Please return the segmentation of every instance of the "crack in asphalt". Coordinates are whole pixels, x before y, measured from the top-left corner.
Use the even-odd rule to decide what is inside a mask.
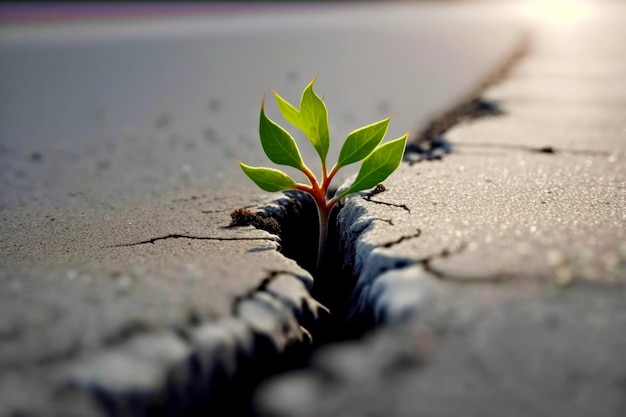
[[[285,271],[271,270],[273,271],[268,271],[266,276],[262,278],[259,284],[246,292],[242,294],[234,296],[233,301],[231,307],[231,313],[233,316],[237,316],[239,304],[244,301],[253,298],[256,293],[261,292],[267,292],[266,289],[269,284],[278,276],[282,273],[289,274],[295,276],[292,272]]]
[[[416,229],[416,233],[409,235],[402,236],[399,238],[393,241],[380,245],[380,247],[387,248],[389,248],[406,240],[407,240],[419,237],[421,235],[421,231],[420,229]]]
[[[526,145],[508,144],[484,143],[454,143],[454,147],[465,147],[484,148],[503,149],[524,151],[534,153],[555,154],[559,153],[575,155],[590,156],[611,156],[613,153],[606,151],[584,150],[577,150],[557,148],[550,146],[535,147]]]
[[[384,205],[400,208],[402,208],[410,213],[410,209],[407,205],[403,204],[399,204],[386,202],[377,200],[372,200],[372,196],[385,192],[387,188],[381,183],[376,186],[368,193],[362,196],[363,199],[369,202]],[[380,219],[389,223],[393,225],[391,220],[387,221],[387,220]]]
[[[236,308],[237,304],[246,299],[252,298],[254,294],[258,292],[267,292],[267,288],[271,282],[281,275],[289,275],[299,280],[300,280],[300,276],[296,273],[292,271],[284,270],[269,270],[264,278],[262,278],[258,285],[247,292],[241,295],[235,296],[233,304],[233,308]]]
[[[471,120],[487,117],[491,117],[500,116],[506,114],[497,101],[488,100],[482,97],[482,91],[471,98],[461,103],[439,118],[430,123],[418,136],[417,144],[422,144],[433,143],[453,127],[461,123]]]
[[[154,244],[160,240],[177,239],[206,240],[223,242],[228,241],[276,241],[276,237],[235,237],[201,236],[173,233],[135,242],[106,246],[115,248],[137,246],[147,244]],[[265,271],[264,276],[256,287],[251,289],[245,294],[235,297],[232,302],[233,316],[238,317],[237,308],[242,301],[252,297],[259,292],[265,292],[282,304],[285,304],[277,295],[268,290],[270,284],[282,274],[287,274],[296,278],[300,278],[298,274],[291,271],[275,270]],[[258,228],[265,227],[280,233],[280,228],[270,224],[271,220],[267,220],[248,210],[256,206],[246,206],[231,213],[232,221],[228,227],[251,225]],[[135,334],[149,333],[152,329],[144,327],[142,323],[132,324],[124,328],[108,339],[104,345],[112,348]],[[445,249],[438,254],[430,256],[422,261],[424,268],[440,279],[451,279],[439,271],[434,270],[430,262],[439,257],[445,257],[464,251],[465,244],[453,251]],[[399,208],[411,213],[411,209],[405,204],[400,204],[371,199],[375,195],[386,190],[383,185],[379,185],[370,194],[363,197],[368,202]],[[475,97],[474,101],[466,105],[473,106],[471,114],[493,113],[494,109],[499,110],[496,106]],[[384,248],[389,248],[402,242],[421,236],[422,231],[418,228],[413,233],[404,235],[393,241],[380,245]],[[451,127],[445,124],[437,126],[429,133],[438,136]],[[446,121],[457,123],[467,115],[467,107],[465,114],[453,113]],[[411,260],[397,260],[396,269],[411,264]],[[205,196],[193,196],[189,199],[182,199],[174,202],[184,202],[206,197]],[[189,343],[180,335],[183,333],[179,327],[175,333],[185,344]],[[213,211],[209,210],[201,211],[206,214],[227,212],[228,210]],[[258,298],[258,302],[267,304],[270,309],[275,308],[262,298]],[[184,323],[180,325],[184,331],[189,327],[189,323]],[[376,219],[393,225],[393,220]],[[193,321],[201,322],[201,318],[195,316]],[[252,368],[256,367],[256,363],[252,363]],[[269,216],[272,220],[277,221],[274,217]],[[253,348],[257,349],[256,343]],[[443,132],[439,130],[443,127]]]
[[[530,38],[526,35],[519,44],[496,71],[491,73],[472,91],[454,106],[447,111],[434,118],[408,143],[403,160],[411,166],[422,161],[435,161],[442,160],[445,155],[452,153],[452,144],[445,139],[447,131],[460,124],[472,120],[487,117],[498,117],[507,114],[498,101],[490,100],[483,97],[483,93],[490,87],[499,83],[506,78],[512,69],[527,52],[530,46]]]
[[[495,85],[504,80],[520,60],[528,52],[530,45],[530,38],[526,35],[519,44],[496,71],[491,73],[479,84],[475,90],[471,92],[455,106],[443,114],[432,120],[425,128],[421,130],[411,142],[414,145],[419,149],[418,145],[425,144],[431,144],[440,139],[453,127],[468,120],[486,117],[500,116],[506,113],[497,101],[493,101],[487,100],[482,97],[484,91],[491,86]]]
[[[472,276],[466,276],[462,277],[448,274],[432,266],[431,262],[437,259],[442,259],[463,253],[467,249],[468,245],[467,242],[462,242],[457,248],[453,249],[445,248],[437,254],[426,257],[419,261],[423,266],[426,271],[430,273],[439,280],[467,284],[474,284],[497,283],[506,281],[506,278],[499,276],[484,277]]]
[[[227,209],[211,210],[200,210],[201,213],[206,214],[213,214],[220,213],[231,212],[234,210],[231,208]],[[261,202],[260,202],[256,204],[253,204],[241,207],[241,209],[250,209],[258,207]]]
[[[380,221],[386,223],[387,223],[392,226],[394,226],[395,225],[392,219],[376,218],[375,218],[371,220],[374,221]]]
[[[377,200],[373,200],[371,196],[364,196],[363,199],[369,202],[389,206],[400,208],[401,208],[410,213],[411,211],[409,207],[405,204],[399,204],[381,201]]]
[[[178,234],[169,234],[167,235],[161,236],[141,241],[129,243],[106,246],[104,247],[109,248],[128,247],[141,245],[146,244],[156,244],[154,243],[161,240],[174,239],[186,239],[199,240],[222,241],[275,241],[275,239],[270,237],[264,238],[240,237],[221,237],[201,236]]]

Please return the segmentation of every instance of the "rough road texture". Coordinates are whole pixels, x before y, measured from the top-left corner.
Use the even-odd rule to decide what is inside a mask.
[[[320,71],[319,92],[327,92],[333,136],[340,138],[360,126],[400,112],[389,134],[396,137],[452,104],[497,65],[519,39],[519,27],[494,10],[469,15],[466,8],[430,4],[341,8],[303,12],[202,16],[160,21],[95,22],[0,28],[0,182],[0,265],[0,416],[185,415],[212,396],[245,409],[245,395],[224,383],[267,370],[280,370],[281,357],[292,349],[307,345],[327,310],[310,297],[311,276],[293,261],[279,254],[277,236],[251,227],[229,228],[231,210],[266,203],[272,197],[256,191],[237,165],[235,155],[250,164],[267,164],[258,141],[258,104],[272,86],[294,102],[308,81]],[[304,159],[316,160],[313,148],[302,146]]]
[[[207,384],[223,384],[245,370],[253,375],[259,363],[271,364],[291,346],[308,345],[319,321],[328,311],[312,299],[309,290],[313,282],[311,276],[294,262],[277,253],[278,236],[250,227],[229,228],[229,211],[212,202],[213,213],[202,213],[201,207],[206,200],[200,197],[183,203],[171,200],[109,214],[101,219],[59,218],[43,225],[30,236],[20,236],[24,229],[11,230],[14,244],[5,248],[6,259],[1,272],[0,336],[0,415],[11,415],[17,411],[31,415],[135,415],[151,412],[177,415],[193,409],[207,399]],[[19,242],[43,242],[39,257],[25,256],[21,260]],[[56,234],[64,238],[63,244],[43,244]],[[166,215],[174,207],[187,215],[173,218]],[[71,224],[73,240],[62,230]]]
[[[454,152],[436,161],[406,164],[385,183],[386,191],[376,195],[351,197],[337,219],[344,246],[358,275],[352,318],[367,329],[376,324],[396,325],[368,336],[364,340],[326,349],[315,357],[314,369],[278,379],[265,387],[257,402],[268,416],[458,416],[626,416],[626,117],[626,9],[621,5],[603,5],[578,22],[555,22],[534,26],[532,49],[506,81],[487,90],[484,97],[496,101],[506,114],[460,124],[445,134]]]

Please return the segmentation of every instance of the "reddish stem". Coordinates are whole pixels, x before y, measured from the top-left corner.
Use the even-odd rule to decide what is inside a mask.
[[[323,189],[328,190],[328,189],[333,178],[338,171],[340,166],[336,165],[335,165],[329,174],[325,176],[322,186]]]
[[[310,182],[310,186],[303,184],[296,184],[295,188],[301,191],[308,193],[313,199],[316,205],[318,213],[319,231],[317,261],[316,268],[319,272],[325,260],[327,253],[328,225],[331,210],[338,201],[335,197],[327,202],[326,197],[328,189],[333,178],[339,169],[338,165],[334,166],[330,173],[327,173],[325,163],[322,161],[322,181],[320,185],[317,180],[309,168],[304,165],[300,168]]]
[[[320,190],[320,186],[315,176],[314,175],[306,165],[303,165],[300,169],[305,175],[308,179],[311,184],[312,188],[314,192],[319,192]]]

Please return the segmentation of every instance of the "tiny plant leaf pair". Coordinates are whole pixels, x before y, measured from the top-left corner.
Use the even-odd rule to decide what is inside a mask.
[[[252,167],[239,162],[243,171],[257,186],[266,191],[300,190],[311,195],[318,209],[320,230],[317,263],[318,270],[325,257],[329,218],[332,208],[347,195],[375,187],[397,169],[401,162],[405,149],[408,133],[396,139],[380,145],[387,132],[391,117],[352,131],[347,137],[341,149],[337,162],[329,172],[327,169],[326,160],[330,144],[330,138],[327,109],[323,100],[314,91],[315,78],[306,87],[302,94],[299,109],[291,104],[274,91],[279,111],[287,121],[304,133],[319,156],[321,163],[321,179],[317,178],[304,162],[294,139],[289,132],[273,121],[265,113],[265,103],[262,99],[260,114],[259,131],[261,143],[265,153],[271,161],[279,165],[291,166],[301,171],[308,178],[309,184],[298,183],[285,173],[277,169],[262,167]],[[359,161],[363,161],[356,178],[347,190],[327,200],[327,192],[333,178],[340,169]]]

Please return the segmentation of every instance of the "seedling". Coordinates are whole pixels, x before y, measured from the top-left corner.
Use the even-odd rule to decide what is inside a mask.
[[[369,189],[383,181],[400,165],[405,149],[408,133],[399,138],[380,145],[387,131],[391,117],[352,131],[347,137],[340,152],[337,163],[328,172],[326,162],[330,141],[327,109],[323,100],[313,90],[315,78],[306,86],[301,96],[300,109],[296,108],[277,93],[273,91],[280,112],[286,120],[304,133],[320,157],[321,163],[321,180],[317,178],[304,162],[294,139],[286,130],[267,117],[264,110],[264,97],[261,104],[259,130],[262,147],[269,159],[276,164],[294,167],[305,175],[310,184],[298,183],[285,173],[277,169],[262,167],[254,167],[239,163],[245,174],[262,189],[269,192],[289,190],[298,190],[308,193],[316,204],[319,217],[319,241],[317,257],[317,269],[321,266],[325,257],[329,217],[332,209],[339,201],[350,194]],[[328,199],[328,190],[333,178],[341,168],[362,160],[363,161],[356,178],[348,189]]]

